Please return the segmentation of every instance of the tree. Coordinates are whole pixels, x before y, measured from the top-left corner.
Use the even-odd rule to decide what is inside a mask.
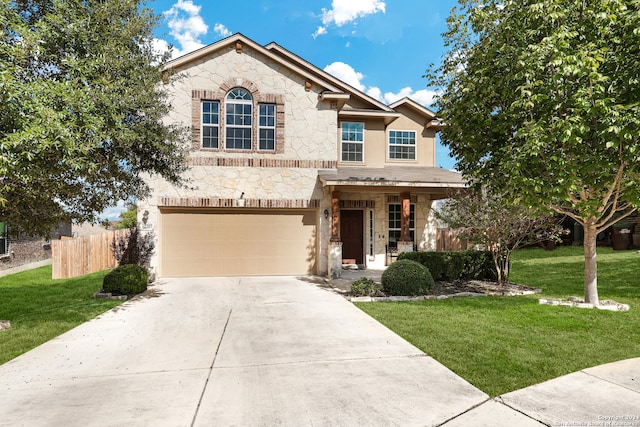
[[[161,78],[160,67],[167,57],[154,52],[151,41],[156,17],[139,0],[0,0],[0,218],[34,234],[44,235],[62,221],[95,221],[99,213],[119,200],[144,197],[150,193],[143,174],[158,174],[173,183],[180,183],[186,163],[185,129],[162,122],[171,108]]]
[[[640,2],[636,0],[540,0],[535,2],[494,0],[461,0],[448,20],[448,30],[444,35],[448,52],[442,64],[426,74],[443,91],[436,103],[440,114],[449,125],[442,131],[442,140],[456,158],[459,170],[476,183],[488,183],[526,206],[566,215],[583,225],[585,266],[584,289],[586,301],[598,305],[596,250],[596,235],[634,212],[640,202],[640,71]]]
[[[446,223],[453,229],[458,231],[460,237],[474,244],[483,246],[491,253],[495,269],[498,284],[505,285],[509,283],[510,265],[510,256],[513,251],[525,245],[553,241],[564,231],[561,226],[561,220],[551,215],[542,214],[530,208],[511,203],[500,193],[485,188],[474,191],[467,190],[454,194],[438,207],[435,213],[436,217]]]
[[[134,203],[129,203],[127,206],[127,210],[120,213],[120,219],[115,229],[129,229],[137,227],[137,205]]]

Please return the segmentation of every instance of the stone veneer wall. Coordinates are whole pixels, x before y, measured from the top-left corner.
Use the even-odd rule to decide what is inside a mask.
[[[320,274],[326,272],[328,225],[322,214],[323,210],[330,207],[330,200],[317,178],[319,169],[335,169],[337,162],[337,113],[330,104],[319,100],[321,88],[313,84],[309,88],[305,79],[259,52],[245,49],[238,54],[232,45],[195,62],[185,69],[175,70],[180,77],[175,82],[165,86],[172,100],[173,109],[166,121],[192,127],[191,140],[187,142],[192,148],[189,161],[191,167],[185,175],[188,184],[185,188],[174,187],[162,179],[148,178],[153,193],[147,200],[139,201],[138,219],[141,223],[143,212],[148,211],[147,223],[142,226],[142,231],[154,231],[159,236],[160,211],[161,207],[238,207],[281,208],[318,208],[320,242],[318,262]],[[277,148],[273,152],[201,149],[198,144],[199,132],[194,132],[199,125],[199,118],[193,116],[199,112],[198,100],[208,98],[223,99],[227,91],[234,87],[243,87],[253,94],[255,102],[274,102],[277,107]],[[161,255],[158,248],[151,267],[157,268]]]

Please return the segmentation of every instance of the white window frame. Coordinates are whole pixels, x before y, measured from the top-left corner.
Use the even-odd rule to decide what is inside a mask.
[[[402,203],[389,203],[387,211],[387,227],[388,231],[387,242],[388,247],[391,248],[391,232],[393,231],[399,233],[401,233],[401,218],[400,221],[400,227],[391,227],[391,221],[389,217],[391,210],[391,206],[398,206],[400,209],[400,215],[402,211]],[[412,234],[414,240],[415,238],[416,225],[415,216],[416,210],[415,203],[410,203],[410,234]],[[395,241],[396,249],[398,240]],[[413,227],[411,227],[411,223],[413,223]],[[400,238],[400,234],[399,235],[398,239]]]
[[[365,126],[364,122],[354,122],[344,121],[340,123],[340,162],[347,163],[363,163],[365,156],[364,148],[365,132]],[[362,137],[361,141],[345,139],[343,139],[344,133],[344,124],[351,125],[358,125],[363,127],[361,133]],[[362,147],[360,151],[361,159],[359,160],[354,160],[344,159],[344,144],[358,144]],[[355,152],[353,153],[357,155],[359,153]]]
[[[391,161],[416,161],[418,153],[417,152],[417,132],[414,130],[405,130],[393,129],[388,131],[387,142],[387,159]],[[413,147],[413,158],[391,157],[391,151],[392,147],[407,148]],[[413,134],[413,143],[392,143],[391,141],[392,137],[391,136],[392,132],[397,133],[405,133],[409,134],[407,139],[410,140],[410,134]],[[399,140],[404,140],[404,136],[403,134]]]
[[[272,103],[258,103],[258,147],[257,147],[259,151],[270,151],[272,152],[276,150],[276,117],[277,113],[276,108],[276,104]],[[261,132],[264,130],[272,132],[272,140],[273,148],[262,148],[263,141],[266,142],[266,140],[263,140]],[[273,108],[273,114],[262,115],[262,107]],[[263,118],[267,120],[266,124],[262,125]]]
[[[219,149],[220,147],[220,103],[219,101],[203,100],[201,102],[201,114],[200,147],[206,149]],[[216,105],[217,107],[217,123],[205,123],[205,115],[208,114],[212,116],[215,114],[210,112],[205,113],[204,108],[205,104]],[[205,146],[205,128],[215,129],[216,133],[216,146]]]
[[[225,129],[225,149],[229,150],[252,151],[253,137],[253,98],[247,90],[241,87],[236,87],[229,91],[225,97],[224,117]],[[229,140],[232,129],[238,129],[249,130],[249,147],[243,146],[239,148],[235,146],[233,147],[229,147]],[[248,115],[243,112],[239,115],[234,111],[231,113],[233,118],[239,116],[243,119],[248,116],[249,120],[249,124],[241,123],[229,123],[229,116],[228,109],[231,105],[235,106],[239,105],[251,107]],[[242,91],[243,95],[241,98],[235,97],[238,91]],[[242,139],[243,142],[247,140]],[[248,96],[248,99],[244,96]]]

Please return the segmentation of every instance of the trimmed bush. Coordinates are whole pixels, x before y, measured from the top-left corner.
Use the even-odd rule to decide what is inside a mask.
[[[144,268],[134,264],[126,264],[117,267],[106,275],[103,280],[103,291],[117,295],[131,295],[141,293],[147,289],[148,277],[148,272]]]
[[[352,283],[351,288],[351,294],[354,296],[377,296],[382,290],[382,285],[369,278],[360,278]]]
[[[450,251],[442,252],[406,252],[402,253],[398,256],[398,260],[402,260],[406,259],[416,261],[428,268],[434,280],[451,281],[463,279],[495,280],[496,275],[490,251],[467,250],[467,251],[454,252]]]
[[[399,260],[390,265],[382,274],[382,287],[384,292],[391,295],[396,295],[409,296],[426,294],[434,285],[434,281],[429,271],[424,265],[412,260],[405,259]]]
[[[492,256],[490,251],[483,251],[469,250],[464,252],[465,254],[465,267],[463,276],[468,279],[491,280],[496,280],[496,272]]]
[[[465,264],[466,257],[464,253],[460,252],[447,252],[445,256],[446,262],[446,267],[444,276],[446,280],[451,281],[460,279],[464,278]]]

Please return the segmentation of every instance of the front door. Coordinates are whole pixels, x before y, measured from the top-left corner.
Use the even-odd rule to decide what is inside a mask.
[[[340,210],[340,236],[342,243],[343,263],[347,263],[364,264],[364,226],[363,211],[359,210]]]

